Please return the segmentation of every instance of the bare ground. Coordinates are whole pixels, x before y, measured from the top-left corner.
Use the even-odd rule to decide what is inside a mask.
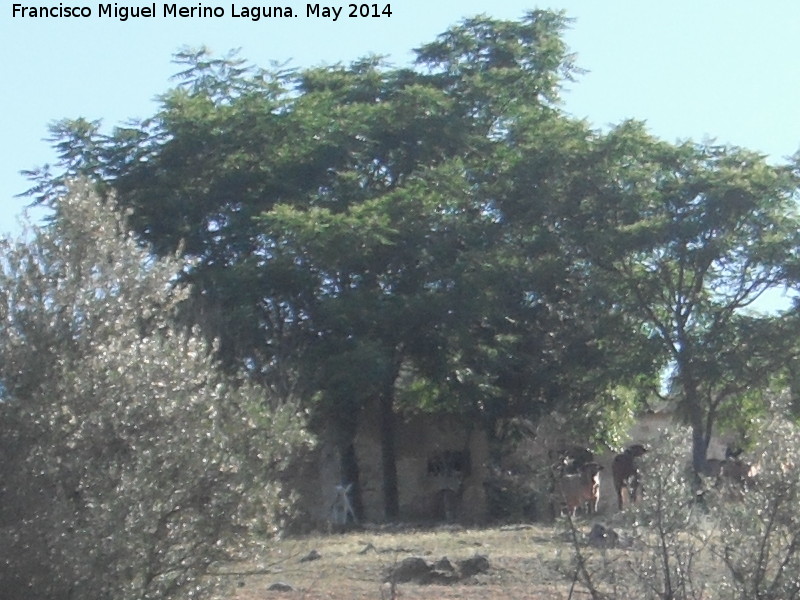
[[[569,575],[572,550],[560,527],[544,525],[520,525],[480,529],[445,528],[430,530],[367,530],[337,535],[323,535],[283,540],[272,545],[257,562],[229,566],[236,588],[229,600],[362,600],[388,600],[392,598],[423,599],[497,599],[564,600],[570,597],[572,579]],[[407,557],[420,557],[431,563],[446,557],[453,565],[481,554],[488,559],[488,571],[446,583],[402,582],[393,589],[386,577]],[[287,583],[293,591],[268,591],[273,583]],[[573,599],[589,597],[578,588],[571,591]],[[320,557],[303,561],[313,552]],[[590,525],[583,523],[580,531],[588,531]]]

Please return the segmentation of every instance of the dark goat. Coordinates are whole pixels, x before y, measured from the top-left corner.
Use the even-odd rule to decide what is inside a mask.
[[[594,461],[594,455],[591,450],[577,445],[548,451],[549,458],[552,462],[554,471],[561,475],[566,474],[574,474],[579,473],[584,465]]]
[[[735,452],[726,451],[726,459],[720,459],[712,458],[707,460],[702,474],[714,482],[714,487],[718,488],[724,485],[730,485],[744,492],[755,484],[755,478],[759,469],[757,465],[753,465],[740,459],[741,451]]]
[[[729,446],[726,450],[726,459],[723,463],[721,475],[731,481],[741,485],[746,489],[755,483],[755,478],[759,470],[759,466],[745,461],[740,458],[743,452],[742,448],[731,449]]]
[[[719,479],[722,474],[724,465],[726,464],[726,460],[714,458],[706,459],[706,463],[702,474],[706,477],[714,479]]]
[[[630,446],[622,453],[615,456],[612,465],[612,475],[618,502],[619,509],[622,510],[624,505],[622,491],[624,487],[628,493],[629,502],[635,503],[638,498],[641,484],[636,459],[647,452],[646,448],[640,444],[635,444]]]

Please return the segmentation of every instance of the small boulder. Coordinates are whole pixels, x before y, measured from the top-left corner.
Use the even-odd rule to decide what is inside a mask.
[[[434,569],[443,573],[455,573],[456,569],[447,557],[443,557],[432,565]]]
[[[488,558],[484,555],[477,554],[472,557],[461,561],[459,561],[459,570],[462,578],[472,577],[472,576],[489,571],[490,565]]]
[[[433,567],[424,559],[420,557],[408,557],[402,561],[399,565],[392,569],[387,579],[399,583],[403,583],[412,581],[421,582],[429,577]]]
[[[314,549],[308,554],[304,557],[300,559],[300,562],[308,562],[321,559],[321,555],[318,551]]]
[[[280,582],[276,582],[272,584],[266,589],[269,591],[290,592],[294,591],[294,588],[290,585],[286,583]]]

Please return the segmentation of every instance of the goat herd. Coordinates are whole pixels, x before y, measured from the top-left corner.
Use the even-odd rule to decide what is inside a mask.
[[[560,505],[562,511],[574,516],[580,508],[589,515],[597,513],[600,497],[600,474],[605,468],[598,463],[590,450],[578,446],[550,452],[552,480],[552,498],[554,510]],[[611,463],[611,471],[618,509],[622,510],[626,504],[635,503],[641,495],[642,485],[638,461],[648,451],[643,444],[632,444],[621,453],[615,455]],[[753,480],[755,468],[739,458],[741,450],[733,451],[728,449],[725,459],[708,459],[703,475],[718,483],[726,481],[744,484]]]

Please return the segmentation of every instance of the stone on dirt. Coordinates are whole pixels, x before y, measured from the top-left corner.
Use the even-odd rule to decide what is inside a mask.
[[[266,589],[269,591],[290,592],[294,591],[294,588],[290,585],[286,583],[280,582],[276,582],[272,584]]]
[[[309,552],[306,556],[301,559],[300,558],[300,562],[308,562],[320,559],[321,555],[318,551],[314,549]]]
[[[490,564],[488,558],[484,555],[475,554],[476,555],[468,559],[463,560],[459,562],[459,568],[462,578],[470,577],[482,573],[487,572],[490,568]]]
[[[397,583],[406,583],[411,582],[424,585],[431,584],[452,584],[462,581],[480,573],[487,572],[490,568],[488,557],[481,555],[476,555],[470,558],[459,561],[457,567],[445,556],[435,562],[428,561],[420,557],[408,557],[395,567],[387,574],[386,581]]]

